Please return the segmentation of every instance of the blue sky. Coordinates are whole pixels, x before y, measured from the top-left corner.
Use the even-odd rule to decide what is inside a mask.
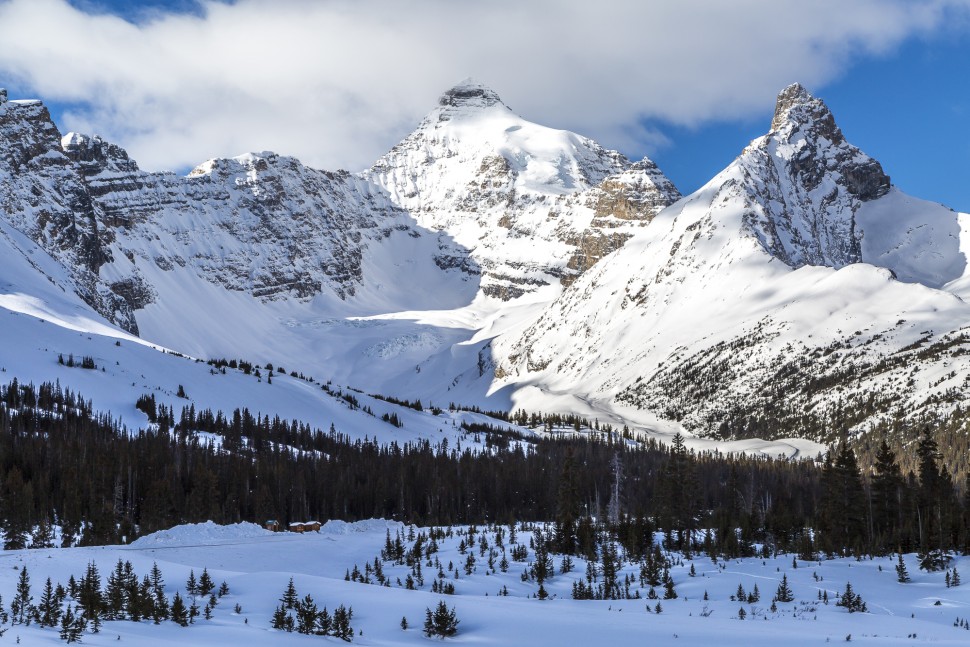
[[[493,87],[514,110],[530,120],[586,134],[633,157],[651,156],[683,192],[693,191],[729,163],[748,141],[767,130],[776,91],[796,80],[827,101],[848,139],[881,162],[897,186],[911,194],[970,212],[970,3],[966,0],[817,0],[813,3],[759,0],[719,3],[700,0],[606,0],[593,11],[586,3],[549,0],[460,3],[443,0],[332,0],[328,2],[247,0],[205,4],[190,0],[127,2],[115,0],[0,0],[0,83],[15,97],[43,97],[61,128],[96,132],[125,146],[144,168],[184,170],[208,158],[270,148],[323,168],[362,169],[411,130],[445,88],[469,75]]]
[[[959,211],[970,212],[970,34],[953,30],[934,39],[912,38],[886,55],[869,57],[853,62],[837,80],[811,89],[827,102],[848,140],[882,163],[894,184],[909,194],[942,203]],[[689,191],[700,186],[730,162],[748,141],[765,133],[774,106],[766,106],[760,113],[727,122],[715,122],[696,128],[675,127],[663,122],[654,122],[672,141],[651,156],[681,189]]]

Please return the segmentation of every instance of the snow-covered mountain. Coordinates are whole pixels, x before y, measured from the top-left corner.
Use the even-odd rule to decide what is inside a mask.
[[[721,437],[802,435],[818,439],[890,415],[952,409],[970,373],[962,348],[970,315],[966,247],[967,216],[900,193],[878,163],[847,142],[826,105],[796,84],[780,93],[769,133],[751,143],[732,164],[695,193],[684,198],[649,159],[634,163],[582,136],[530,123],[509,110],[494,91],[469,79],[448,90],[414,132],[361,174],[319,171],[272,152],[209,160],[185,176],[141,171],[122,149],[95,136],[59,133],[40,102],[0,100],[0,226],[9,252],[3,259],[10,309],[60,323],[78,319],[77,331],[122,335],[112,324],[151,342],[200,358],[241,357],[380,393],[435,402],[576,412],[654,430],[684,430]]]
[[[964,235],[967,216],[905,195],[894,189],[879,164],[846,141],[825,104],[796,84],[780,93],[769,133],[753,141],[733,163],[698,191],[659,213],[649,227],[577,280],[521,334],[495,342],[500,380],[545,393],[559,393],[609,406],[626,406],[682,423],[695,432],[726,436],[757,436],[793,433],[824,438],[887,413],[947,409],[963,399],[962,388],[970,379],[970,365],[964,357],[970,308],[959,295],[966,269]]]
[[[438,105],[411,134],[377,162],[365,175],[384,188],[392,202],[412,214],[419,224],[434,231],[446,231],[468,250],[483,269],[482,292],[506,301],[551,284],[568,282],[605,254],[619,248],[626,239],[660,210],[680,197],[678,191],[649,159],[633,164],[622,155],[574,133],[539,126],[514,115],[494,91],[469,79],[442,94]]]
[[[40,101],[0,101],[0,224],[11,249],[4,261],[4,276],[24,279],[7,283],[10,309],[62,324],[73,317],[82,322],[71,330],[125,337],[112,324],[147,341],[198,357],[237,357],[291,367],[321,379],[429,401],[475,401],[486,392],[491,376],[487,340],[529,318],[600,257],[617,248],[679,194],[648,159],[635,164],[581,136],[538,126],[513,115],[489,89],[468,81],[447,91],[417,130],[371,169],[359,174],[319,171],[270,152],[206,161],[186,176],[142,172],[124,150],[94,135],[60,134]],[[12,373],[33,378],[38,373],[18,366]],[[10,365],[28,361],[9,352]],[[461,395],[447,393],[464,380]],[[173,388],[161,379],[150,388]],[[417,198],[408,182],[422,187]]]

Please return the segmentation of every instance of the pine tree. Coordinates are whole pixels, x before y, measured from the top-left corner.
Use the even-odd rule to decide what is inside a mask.
[[[901,539],[901,528],[902,492],[904,481],[900,468],[896,461],[896,456],[884,438],[877,452],[871,484],[872,512],[872,522],[877,546],[895,546]]]
[[[310,594],[307,594],[302,601],[298,602],[295,609],[296,613],[297,629],[298,633],[305,634],[311,634],[315,632],[317,628],[318,609]]]
[[[87,627],[87,622],[83,615],[73,613],[75,612],[69,604],[61,620],[60,624],[61,628],[59,634],[62,640],[69,644],[72,643],[80,642],[83,634]]]
[[[756,582],[753,589],[748,596],[748,602],[752,604],[756,603],[760,601],[760,591]]]
[[[676,599],[678,596],[674,588],[674,583],[672,578],[668,571],[666,574],[664,584],[664,592],[663,599]]]
[[[850,613],[861,612],[867,612],[867,607],[860,595],[854,592],[850,582],[847,582],[845,591],[836,602],[836,605],[846,608]]]
[[[271,628],[279,630],[285,630],[287,614],[285,607],[281,604],[275,610],[271,620]]]
[[[910,577],[901,552],[898,555],[898,559],[897,564],[895,568],[897,575],[897,580],[901,583],[906,583],[910,582]]]
[[[198,593],[198,583],[195,575],[194,570],[190,570],[190,574],[186,583],[186,589],[189,595],[194,595]]]
[[[119,559],[113,572],[109,575],[105,592],[106,611],[107,619],[111,620],[115,620],[123,618],[126,605],[124,582],[124,563]]]
[[[182,598],[179,592],[176,592],[171,604],[170,616],[172,621],[181,626],[186,627],[189,625],[189,620],[188,611]]]
[[[576,475],[576,469],[573,450],[571,446],[566,448],[561,471],[557,503],[557,515],[554,533],[556,546],[559,552],[568,555],[575,554],[578,541],[577,530],[577,519],[580,512],[579,507],[580,497]]]
[[[442,599],[433,613],[430,608],[426,608],[426,619],[424,629],[425,635],[429,637],[439,637],[443,638],[453,636],[457,634],[457,629],[460,622],[457,618],[454,608],[450,610]]]
[[[12,624],[29,624],[31,618],[33,614],[32,596],[30,592],[30,582],[28,572],[26,566],[21,568],[15,594],[11,606]]]
[[[55,627],[60,623],[61,617],[61,609],[50,578],[48,577],[40,600],[38,609],[39,619],[38,624],[42,627]]]
[[[209,595],[215,588],[215,584],[208,573],[206,568],[204,568],[200,576],[198,584],[198,590],[200,595],[205,596]]]
[[[852,546],[861,545],[864,540],[865,520],[864,513],[865,507],[861,474],[853,451],[845,441],[828,453],[821,477],[823,491],[820,514],[820,529],[824,546],[828,552],[845,552]]]
[[[333,619],[325,606],[324,608],[320,613],[317,620],[318,630],[318,634],[326,636],[331,634],[333,627]]]
[[[787,575],[783,575],[783,578],[776,591],[775,600],[779,602],[787,603],[792,602],[794,598],[793,593],[787,581]]]
[[[96,564],[92,561],[88,564],[84,575],[79,583],[76,598],[83,618],[93,623],[95,628],[99,628],[104,606],[101,585],[101,578]]]
[[[351,642],[354,634],[354,631],[350,623],[352,618],[353,613],[352,609],[348,609],[341,604],[335,610],[333,614],[331,626],[331,635],[347,642]]]
[[[152,586],[155,591],[161,591],[164,587],[164,582],[162,574],[157,564],[154,561],[150,574],[150,578]]]
[[[291,577],[284,593],[280,601],[281,601],[287,610],[294,610],[299,600],[294,584],[293,578]]]

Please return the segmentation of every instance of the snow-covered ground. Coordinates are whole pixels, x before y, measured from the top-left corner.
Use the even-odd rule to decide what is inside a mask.
[[[427,645],[421,630],[426,609],[443,600],[455,610],[460,622],[455,644],[496,645],[530,644],[811,645],[849,640],[874,645],[966,645],[970,635],[960,621],[970,616],[970,584],[947,589],[943,573],[920,573],[913,555],[905,556],[912,582],[898,583],[894,558],[799,561],[794,567],[791,555],[715,562],[701,554],[689,560],[670,554],[677,599],[571,600],[572,582],[585,577],[585,562],[577,557],[572,573],[558,573],[544,583],[551,599],[536,600],[537,583],[521,579],[528,562],[510,560],[508,571],[491,570],[481,550],[482,536],[495,548],[495,530],[481,529],[467,552],[477,557],[472,574],[465,575],[466,554],[458,552],[465,528],[439,541],[435,556],[449,573],[444,579],[455,585],[455,596],[430,593],[437,569],[424,563],[424,585],[411,591],[402,586],[411,568],[382,562],[389,587],[345,581],[345,574],[357,565],[361,571],[380,556],[387,534],[407,536],[410,529],[397,522],[375,520],[353,523],[327,522],[318,534],[271,533],[249,523],[220,527],[210,523],[182,526],[142,538],[130,546],[12,551],[1,553],[0,592],[9,607],[21,567],[27,567],[36,601],[46,577],[65,584],[72,574],[79,578],[90,561],[94,561],[105,578],[119,560],[130,561],[139,577],[157,563],[164,577],[169,598],[179,591],[186,597],[185,582],[192,570],[197,577],[205,567],[217,585],[225,580],[231,592],[220,600],[210,621],[199,617],[191,627],[124,621],[107,621],[99,634],[85,634],[84,644],[191,645],[232,644],[236,645],[305,644],[311,640],[342,644],[335,638],[316,638],[271,629],[270,619],[291,576],[300,597],[309,593],[320,607],[353,606],[354,643],[362,645]],[[54,629],[7,625],[6,639],[28,645],[61,644]],[[865,602],[869,612],[851,614],[834,603],[848,581]],[[770,612],[771,600],[782,577],[786,576],[795,598]],[[754,604],[731,600],[740,585],[748,593],[757,586],[762,599]],[[952,563],[961,573],[970,573],[970,557],[959,558]],[[516,540],[528,547],[532,532],[519,529]],[[629,564],[623,571],[638,580],[639,568]],[[504,526],[504,546],[511,552],[510,530]],[[401,618],[406,617],[411,628],[402,631]],[[831,602],[818,601],[824,592]]]

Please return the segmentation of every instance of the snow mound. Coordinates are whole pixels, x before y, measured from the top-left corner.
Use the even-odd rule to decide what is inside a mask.
[[[200,545],[244,539],[261,538],[275,534],[254,523],[246,522],[228,525],[220,525],[210,521],[204,523],[180,525],[142,537],[131,543],[132,547],[143,548]]]

